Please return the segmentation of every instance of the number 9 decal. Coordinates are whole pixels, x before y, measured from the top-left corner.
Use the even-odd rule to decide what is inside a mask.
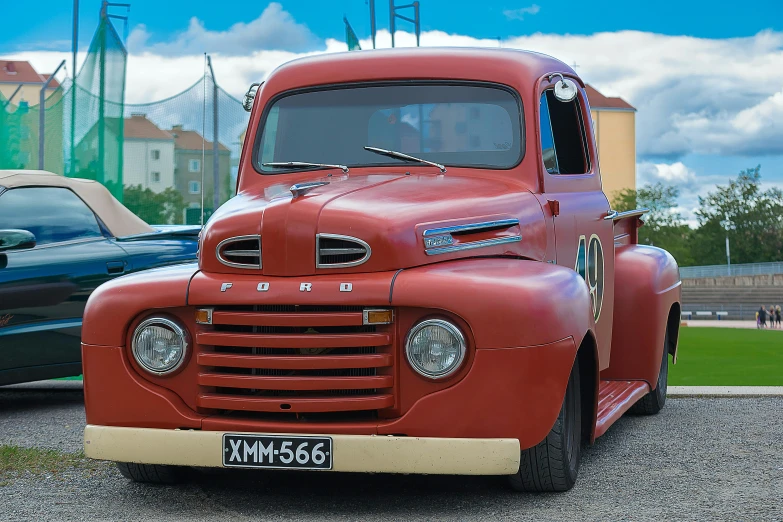
[[[585,279],[589,289],[593,308],[595,323],[599,321],[602,306],[604,291],[604,258],[602,246],[600,239],[597,235],[592,234],[588,243],[585,235],[580,236],[578,245],[575,268],[576,272]]]

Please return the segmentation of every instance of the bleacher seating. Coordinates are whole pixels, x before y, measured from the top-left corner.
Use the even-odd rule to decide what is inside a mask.
[[[692,319],[717,319],[715,312],[721,311],[729,313],[721,316],[721,319],[746,320],[754,320],[756,312],[762,304],[766,309],[771,305],[783,305],[783,274],[770,274],[766,275],[728,277],[716,277],[683,279],[682,294],[683,312],[693,312]],[[697,311],[711,311],[710,315],[697,315]]]

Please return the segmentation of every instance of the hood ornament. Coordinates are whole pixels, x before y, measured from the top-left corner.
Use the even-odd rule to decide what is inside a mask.
[[[330,183],[327,181],[319,181],[317,182],[309,182],[299,183],[292,185],[289,189],[292,194],[294,198],[304,195],[311,190],[321,186],[327,185]]]

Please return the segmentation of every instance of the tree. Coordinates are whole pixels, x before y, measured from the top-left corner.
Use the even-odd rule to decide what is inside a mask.
[[[783,260],[783,191],[777,188],[772,188],[762,191],[760,187],[761,179],[760,166],[741,171],[735,180],[730,180],[728,186],[717,186],[715,191],[699,199],[700,208],[696,212],[699,225],[698,234],[694,234],[694,251],[698,264],[722,264],[726,262],[725,237],[729,237],[732,263],[751,263]]]
[[[675,210],[679,193],[678,189],[673,186],[666,186],[659,182],[653,185],[649,184],[643,186],[637,190],[631,189],[624,189],[616,195],[612,202],[612,208],[619,211],[625,211],[640,208],[646,208],[650,211],[642,217],[644,224],[639,230],[639,243],[657,246],[668,251],[673,255],[680,265],[692,265],[694,261],[689,244],[689,240],[692,233],[681,214]]]
[[[158,194],[147,188],[143,189],[141,185],[135,186],[125,186],[123,193],[123,204],[136,215],[150,224],[170,224],[182,222],[185,205],[183,195],[170,186]]]

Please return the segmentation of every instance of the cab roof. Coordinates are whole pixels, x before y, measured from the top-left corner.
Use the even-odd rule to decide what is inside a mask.
[[[578,78],[573,69],[564,63],[550,56],[534,52],[510,49],[435,47],[421,48],[403,48],[322,54],[296,59],[281,66],[272,73],[264,87],[279,91],[300,87],[359,81],[375,81],[409,79],[443,79],[483,81],[501,83],[520,88],[525,85],[530,85],[546,74],[559,73]]]

